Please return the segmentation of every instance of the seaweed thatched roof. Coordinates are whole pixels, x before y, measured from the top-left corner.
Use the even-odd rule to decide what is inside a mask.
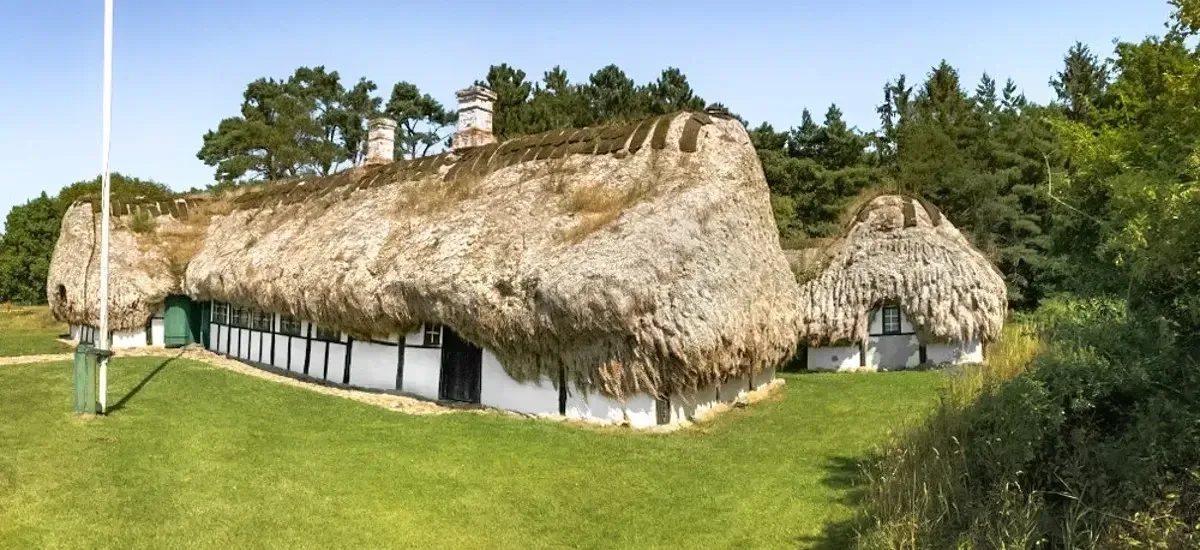
[[[331,177],[258,185],[216,197],[194,197],[173,216],[143,215],[142,232],[133,231],[141,205],[124,205],[114,233],[112,309],[115,328],[140,327],[167,293],[176,292],[292,315],[365,337],[406,330],[424,322],[442,323],[495,353],[511,375],[520,380],[557,379],[563,368],[576,385],[617,397],[641,391],[660,395],[709,385],[730,376],[759,371],[791,356],[800,324],[795,302],[797,287],[781,252],[762,171],[745,129],[736,121],[695,113],[678,113],[609,127],[551,132],[422,159],[361,167]],[[89,203],[79,203],[67,215],[46,286],[54,313],[71,322],[93,322],[95,313],[94,214]]]
[[[812,344],[859,341],[868,335],[867,312],[882,304],[900,304],[919,332],[936,340],[996,339],[1007,314],[1006,286],[1001,273],[931,204],[921,199],[885,194],[868,201],[858,210],[841,237],[808,250],[788,252],[788,257],[801,280],[799,306],[804,318],[802,337]]]

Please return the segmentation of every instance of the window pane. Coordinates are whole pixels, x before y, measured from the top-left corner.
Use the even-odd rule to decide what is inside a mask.
[[[286,335],[299,336],[301,335],[301,322],[289,316],[281,316],[280,321],[280,327],[279,332]]]
[[[256,312],[253,317],[252,329],[262,331],[271,331],[272,329],[273,315],[269,313]]]
[[[228,324],[229,320],[229,308],[228,304],[220,303],[213,303],[212,322],[219,324]]]
[[[331,341],[340,341],[340,333],[337,331],[314,326],[314,338]]]
[[[898,307],[888,307],[883,309],[883,332],[887,334],[895,334],[901,332],[900,311]]]
[[[442,326],[439,324],[432,324],[430,325],[425,325],[424,334],[423,345],[428,346],[441,346]]]

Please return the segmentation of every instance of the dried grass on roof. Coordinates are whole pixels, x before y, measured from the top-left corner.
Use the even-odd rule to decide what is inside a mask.
[[[114,305],[127,327],[142,324],[167,292],[181,290],[190,296],[291,315],[362,336],[405,331],[422,323],[442,323],[497,355],[508,374],[519,380],[556,382],[563,372],[574,386],[618,397],[644,392],[661,395],[698,388],[775,365],[792,354],[799,325],[796,284],[780,251],[763,175],[745,129],[736,121],[691,114],[677,114],[603,128],[553,132],[427,159],[359,168],[327,178],[258,186],[212,200],[198,251],[189,259],[184,277]],[[57,254],[52,282],[87,269]],[[87,313],[73,309],[84,298],[72,295],[55,309],[86,319]],[[89,247],[90,241],[69,239],[58,248]],[[72,224],[94,218],[76,206]]]
[[[921,199],[892,195],[876,195],[849,211],[851,220],[843,237],[805,251],[788,252],[794,269],[801,278],[800,307],[804,317],[803,337],[813,345],[863,340],[867,334],[867,313],[878,305],[899,303],[924,337],[943,340],[996,339],[1007,315],[1007,295],[1003,275],[931,204]]]

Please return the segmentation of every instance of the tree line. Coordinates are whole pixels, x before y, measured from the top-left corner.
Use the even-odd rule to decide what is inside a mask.
[[[771,191],[771,203],[784,247],[808,247],[839,232],[839,215],[861,192],[880,189],[916,193],[936,203],[1005,274],[1014,308],[1031,308],[1044,298],[1059,292],[1122,292],[1134,299],[1187,285],[1185,266],[1165,266],[1195,245],[1174,229],[1195,221],[1183,206],[1194,200],[1192,179],[1199,169],[1191,148],[1200,120],[1186,109],[1192,88],[1183,85],[1196,64],[1196,52],[1185,43],[1190,28],[1180,23],[1166,36],[1118,45],[1107,60],[1078,43],[1065,52],[1061,70],[1047,78],[1058,99],[1045,106],[1028,100],[1011,80],[1000,81],[987,74],[971,86],[944,60],[915,82],[902,74],[880,86],[879,129],[864,132],[847,124],[838,105],[829,105],[819,119],[806,109],[789,128],[747,124]],[[214,188],[252,181],[329,174],[363,161],[367,120],[380,114],[398,120],[397,158],[415,158],[448,146],[456,114],[411,82],[396,82],[385,99],[370,79],[344,80],[339,73],[320,66],[298,68],[289,78],[260,78],[247,85],[237,114],[223,120],[201,137],[198,158],[214,169]],[[615,64],[604,67],[576,82],[559,66],[535,78],[505,63],[490,67],[477,82],[496,91],[494,131],[502,139],[548,130],[601,124],[679,110],[726,106],[701,99],[680,69],[668,67],[653,81],[638,84]],[[65,199],[41,197],[10,212],[7,232],[0,245],[0,299],[41,300],[41,275]]]

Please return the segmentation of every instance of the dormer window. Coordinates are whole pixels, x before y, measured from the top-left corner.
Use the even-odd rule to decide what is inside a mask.
[[[902,330],[901,325],[901,311],[899,306],[887,306],[882,309],[882,333],[885,335],[892,335],[901,334]]]

